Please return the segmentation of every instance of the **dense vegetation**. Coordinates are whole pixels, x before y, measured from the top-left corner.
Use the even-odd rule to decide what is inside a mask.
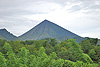
[[[97,39],[89,39],[89,38],[85,40],[80,43],[78,43],[73,39],[66,40],[61,42],[57,42],[56,39],[45,38],[47,39],[37,40],[39,41],[35,40],[34,41],[30,40],[22,41],[19,40],[15,41],[11,41],[1,40],[0,38],[0,67],[100,67],[100,45],[96,46],[97,42]]]

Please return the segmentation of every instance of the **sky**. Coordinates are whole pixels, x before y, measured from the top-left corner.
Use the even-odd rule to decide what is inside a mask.
[[[99,38],[100,40],[100,0],[0,0],[0,29],[6,28],[8,31],[17,36],[19,36],[26,32],[41,22],[46,19],[53,22],[70,31],[82,37],[86,37]]]

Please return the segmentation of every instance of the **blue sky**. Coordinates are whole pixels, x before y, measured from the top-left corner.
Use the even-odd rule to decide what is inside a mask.
[[[87,37],[100,38],[100,0],[0,0],[0,29],[5,28],[12,33],[17,36],[19,36],[26,32],[42,21],[46,19],[51,21],[61,26],[66,29],[83,37]]]

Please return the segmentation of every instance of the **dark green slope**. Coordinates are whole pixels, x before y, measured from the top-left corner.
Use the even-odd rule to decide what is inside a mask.
[[[12,34],[5,29],[0,29],[0,39],[12,40],[16,40],[18,38]]]
[[[64,40],[72,38],[77,39],[77,42],[83,40],[81,39],[84,39],[79,36],[63,28],[58,25],[47,20],[42,21],[40,24],[39,24],[24,34],[18,37],[23,40],[37,40],[45,38],[57,38],[59,40]]]

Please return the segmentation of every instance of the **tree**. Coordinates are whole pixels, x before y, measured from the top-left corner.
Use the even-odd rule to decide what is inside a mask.
[[[49,44],[53,46],[53,47],[57,44],[56,39],[51,38]]]
[[[26,65],[27,67],[29,59],[28,58],[29,50],[28,50],[24,47],[22,47],[19,53],[20,62],[22,65]]]
[[[68,67],[74,67],[74,62],[69,60],[65,60],[65,66]]]
[[[62,59],[64,59],[64,67],[65,65],[65,61],[67,58],[67,52],[65,51],[61,51],[63,52],[59,52],[57,56]]]
[[[84,63],[81,61],[76,61],[78,62],[74,62],[73,66],[74,64],[74,67],[97,67],[97,65],[96,64]]]
[[[93,49],[93,45],[92,47],[90,40],[86,39],[87,40],[82,41],[80,44],[82,48],[82,50],[85,52],[83,53],[87,53],[88,55],[89,50]]]
[[[15,57],[15,53],[14,55],[12,48],[9,44],[10,43],[5,43],[3,47],[3,48],[7,50],[7,54],[6,52],[7,58],[10,60],[7,60],[7,66],[10,67],[15,67],[16,66],[16,62],[17,62]]]
[[[82,53],[82,55],[80,57],[80,61],[84,62],[85,63],[93,63],[92,59],[90,58],[88,54]]]
[[[88,54],[94,61],[95,59],[96,61],[97,57],[96,53],[94,49],[91,49]]]
[[[7,59],[5,59],[4,54],[3,55],[0,51],[0,67],[7,67],[7,62],[6,64]]]
[[[54,46],[55,52],[58,53],[61,51],[61,48],[58,44]]]

